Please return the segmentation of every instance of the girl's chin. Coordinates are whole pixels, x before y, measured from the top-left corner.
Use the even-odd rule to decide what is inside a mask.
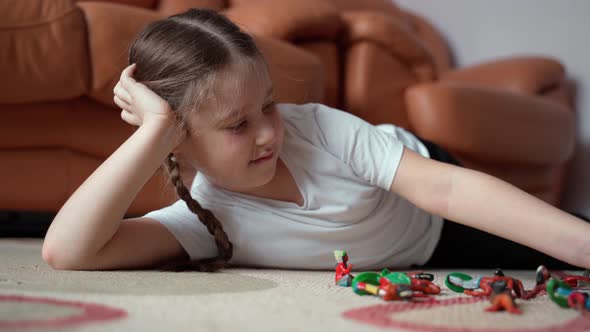
[[[270,162],[267,169],[263,173],[262,171],[260,177],[259,175],[260,181],[261,182],[257,185],[260,186],[266,185],[268,184],[274,180],[277,172],[276,161],[271,161],[273,162]]]

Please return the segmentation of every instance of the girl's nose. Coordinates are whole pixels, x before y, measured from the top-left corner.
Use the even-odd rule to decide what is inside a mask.
[[[256,144],[259,146],[263,146],[268,145],[274,141],[276,135],[274,126],[272,120],[267,117],[262,117],[259,122],[256,134]]]

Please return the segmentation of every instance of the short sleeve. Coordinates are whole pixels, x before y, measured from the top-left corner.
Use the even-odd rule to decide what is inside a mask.
[[[381,129],[352,114],[320,104],[314,104],[315,108],[313,112],[317,126],[319,142],[327,151],[347,164],[356,175],[372,184],[385,190],[389,190],[393,181],[404,151],[404,143],[391,133]]]
[[[195,260],[217,256],[218,252],[214,239],[209,233],[205,225],[200,222],[197,215],[190,211],[184,200],[179,200],[171,205],[158,210],[152,211],[144,215],[143,217],[154,219],[164,225],[175,237],[187,252],[192,260]],[[156,244],[147,244],[150,245],[158,245]]]

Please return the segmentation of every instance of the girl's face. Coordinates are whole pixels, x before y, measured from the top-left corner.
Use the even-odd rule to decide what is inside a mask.
[[[188,163],[198,171],[203,173],[211,183],[232,191],[244,192],[269,183],[275,175],[278,156],[282,147],[284,130],[281,117],[276,109],[273,99],[273,85],[266,67],[262,62],[257,62],[253,66],[233,65],[217,75],[214,88],[215,98],[202,107],[187,120],[191,138],[179,145],[175,152],[177,159],[182,163]]]

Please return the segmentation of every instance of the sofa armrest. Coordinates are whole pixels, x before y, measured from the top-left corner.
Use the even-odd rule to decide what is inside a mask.
[[[574,151],[575,139],[575,114],[563,105],[538,98],[489,88],[463,85],[434,83],[417,85],[407,90],[405,96],[408,107],[408,117],[414,132],[423,138],[434,141],[450,150],[474,159],[524,164],[553,165],[562,163],[570,159]]]
[[[448,72],[441,77],[441,82],[469,83],[489,87],[498,88],[509,91],[531,95],[540,95],[547,91],[557,88],[563,81],[565,77],[565,70],[561,63],[554,59],[543,57],[514,57],[477,65],[458,70]]]
[[[338,11],[332,6],[325,2],[313,0],[279,1],[273,0],[257,0],[259,1],[240,2],[221,12],[248,33],[289,41],[294,41],[316,39],[336,39],[343,26]]]

